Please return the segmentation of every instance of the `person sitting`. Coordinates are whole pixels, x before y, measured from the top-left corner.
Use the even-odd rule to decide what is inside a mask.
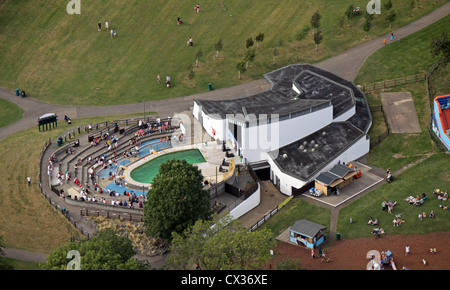
[[[378,224],[378,220],[376,218],[374,219],[371,217],[369,217],[369,219],[368,224],[371,225],[377,225]]]
[[[180,25],[184,22],[182,22],[180,17],[177,17],[177,25]]]
[[[432,220],[433,219],[435,215],[434,212],[435,211],[431,211],[429,216]]]

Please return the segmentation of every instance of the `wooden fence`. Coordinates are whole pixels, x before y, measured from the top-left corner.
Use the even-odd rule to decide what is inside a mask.
[[[394,79],[390,80],[386,80],[362,86],[362,91],[364,92],[368,92],[383,89],[414,82],[422,81],[426,80],[427,76],[427,73],[423,73],[421,74],[417,74]]]

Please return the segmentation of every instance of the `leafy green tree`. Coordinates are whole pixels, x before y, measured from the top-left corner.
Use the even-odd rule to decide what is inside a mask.
[[[147,233],[151,236],[157,236],[168,241],[171,239],[172,232],[176,232],[180,233],[193,224],[199,219],[208,219],[211,213],[211,208],[209,200],[209,193],[202,188],[203,177],[200,170],[195,166],[190,164],[185,160],[179,160],[173,159],[162,163],[156,176],[153,180],[152,187],[148,193],[148,201],[144,204],[145,219],[144,221],[147,227]]]
[[[296,32],[295,39],[300,42],[304,40],[306,37],[308,33],[311,28],[310,26],[306,25],[302,28],[302,29]]]
[[[318,11],[316,11],[312,16],[310,20],[310,23],[313,29],[313,34],[315,34],[315,29],[317,29],[321,26],[320,25],[321,16]]]
[[[196,67],[198,67],[198,64],[199,60],[203,55],[203,51],[200,49],[199,49],[196,54]]]
[[[174,269],[190,269],[197,263],[201,269],[210,270],[251,270],[260,269],[267,264],[268,260],[271,258],[270,249],[276,245],[269,229],[263,229],[251,232],[243,226],[241,221],[237,219],[233,219],[228,213],[223,213],[219,215],[214,214],[212,219],[208,221],[200,220],[182,234],[174,234],[169,255],[165,264]]]
[[[215,42],[216,58],[220,57],[219,56],[219,53],[223,48],[222,40],[220,39],[216,44]]]
[[[436,37],[432,37],[432,39],[430,45],[430,50],[432,55],[434,56],[438,56],[442,53],[442,61],[445,65],[446,64],[450,61],[450,43],[447,32],[443,32],[440,36]]]
[[[391,9],[393,5],[391,0],[387,0],[385,4],[384,2],[384,5],[383,5],[386,10],[390,10]]]
[[[371,20],[370,22],[369,18],[366,18],[365,22],[363,26],[363,30],[365,31],[365,36],[367,39],[367,35],[371,28]]]
[[[391,10],[387,13],[389,14],[386,14],[385,18],[389,23],[389,27],[392,28],[392,22],[394,22],[396,18],[396,14],[395,10]]]
[[[248,62],[253,62],[253,61],[256,56],[256,49],[248,49],[245,54],[244,59],[246,62],[246,68],[248,68]]]
[[[315,48],[316,52],[318,50],[318,46],[321,42],[323,38],[322,34],[321,36],[321,32],[320,30],[315,34],[314,35]]]
[[[354,15],[354,8],[353,4],[350,4],[346,11],[345,10],[345,15],[347,19],[348,23],[347,26],[351,25],[350,24],[351,19],[353,19]]]
[[[273,51],[272,53],[273,57],[273,64],[275,64],[276,58],[279,54],[279,51],[277,46]]]
[[[137,260],[132,257],[136,254],[133,249],[132,242],[126,237],[121,237],[111,229],[98,231],[92,238],[76,242],[72,242],[59,248],[52,252],[47,257],[46,262],[40,265],[43,270],[66,270],[73,257],[67,255],[71,251],[78,251],[80,255],[79,260],[79,265],[81,270],[142,270],[149,269],[148,263]]]
[[[9,261],[5,258],[3,257],[5,254],[4,249],[3,251],[4,245],[3,238],[4,237],[0,236],[0,270],[13,270],[13,268]]]
[[[259,33],[256,37],[255,39],[257,44],[257,48],[259,48],[259,44],[263,42],[264,40],[264,33]]]
[[[246,41],[246,47],[247,49],[252,46],[254,45],[254,41],[253,41],[252,37],[249,37]]]
[[[411,18],[412,11],[415,7],[415,0],[411,0],[409,6],[409,15]]]
[[[245,72],[247,70],[246,66],[246,62],[245,60],[240,62],[236,65],[236,67],[238,71],[238,78],[241,79],[241,74]]]

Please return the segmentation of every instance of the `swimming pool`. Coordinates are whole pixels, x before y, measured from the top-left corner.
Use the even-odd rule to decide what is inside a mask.
[[[153,179],[157,174],[159,170],[159,166],[164,162],[168,160],[174,159],[181,160],[186,160],[190,164],[194,164],[206,162],[206,161],[199,149],[191,149],[169,153],[162,155],[151,160],[131,171],[130,175],[132,179],[138,182],[143,183],[151,183]]]

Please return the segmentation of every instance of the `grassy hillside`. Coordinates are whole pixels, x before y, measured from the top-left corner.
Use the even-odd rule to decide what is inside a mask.
[[[393,79],[416,74],[428,72],[433,65],[439,58],[431,55],[430,50],[430,44],[433,37],[439,37],[444,32],[450,33],[450,15],[445,17],[423,29],[398,41],[396,41],[374,52],[365,62],[361,67],[354,81],[356,84],[366,84],[380,81]]]
[[[25,89],[30,96],[51,103],[77,105],[105,105],[131,103],[184,96],[208,90],[208,83],[213,83],[214,88],[224,87],[259,78],[265,73],[287,64],[301,62],[313,63],[390,31],[384,13],[375,16],[371,30],[366,38],[362,28],[364,19],[361,15],[338,29],[339,23],[350,3],[345,0],[326,1],[288,0],[281,1],[261,0],[240,1],[236,0],[204,1],[198,14],[192,9],[198,1],[153,0],[125,1],[81,0],[81,15],[71,15],[66,12],[67,1],[51,0],[5,0],[0,3],[0,86],[13,90],[17,88]],[[393,29],[404,25],[426,14],[447,1],[443,0],[422,0],[420,7],[413,9],[411,18],[406,7],[409,0],[393,1],[398,16],[393,25]],[[315,10],[322,14],[321,28],[324,39],[316,53],[311,33],[303,43],[295,42],[295,32],[308,24]],[[260,31],[266,37],[258,50],[256,58],[239,80],[235,65],[242,60],[246,49],[245,40],[250,37],[254,39]],[[117,39],[111,39],[107,31],[97,31],[97,23],[102,21],[103,27],[106,19],[117,32]],[[156,83],[156,77],[159,73],[163,80],[166,75],[170,75],[174,87],[170,89]],[[216,60],[214,46],[221,39],[224,46]],[[195,56],[200,49],[203,53],[199,66],[195,68]],[[367,0],[355,0],[353,4],[365,10]],[[188,78],[190,64],[194,67],[194,78]],[[193,36],[194,46],[189,48],[185,42]],[[278,47],[279,54],[273,64],[273,51]],[[178,15],[185,22],[180,26],[176,25]]]

